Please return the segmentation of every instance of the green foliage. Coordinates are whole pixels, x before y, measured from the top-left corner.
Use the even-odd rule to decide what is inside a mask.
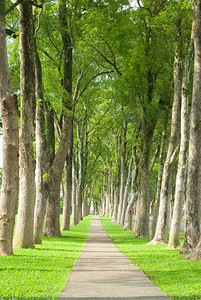
[[[0,299],[56,299],[60,292],[64,289],[67,279],[67,277],[71,272],[72,267],[79,256],[83,248],[89,232],[92,216],[87,217],[76,226],[71,226],[71,230],[69,231],[62,232],[62,238],[55,238],[43,237],[43,245],[36,245],[36,249],[14,249],[15,256],[11,257],[6,257],[0,256],[0,270],[1,274],[0,283]]]
[[[139,239],[134,237],[131,231],[124,231],[123,226],[119,226],[111,222],[110,218],[101,217],[102,223],[106,231],[120,251],[123,253],[135,264],[163,291],[172,299],[179,300],[185,300],[200,299],[201,291],[201,279],[200,275],[201,261],[178,260],[182,256],[178,253],[178,249],[170,250],[166,249],[168,245],[162,244],[149,246],[145,245],[149,242],[148,238]],[[181,242],[183,242],[183,233],[181,237]]]

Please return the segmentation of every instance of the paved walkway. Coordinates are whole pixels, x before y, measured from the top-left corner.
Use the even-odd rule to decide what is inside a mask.
[[[57,299],[117,299],[152,300],[165,300],[170,299],[153,284],[143,273],[139,268],[132,264],[130,260],[125,255],[120,252],[107,235],[98,216],[94,216],[92,221],[90,233],[84,249],[80,257],[76,262],[71,273],[68,278],[68,282],[64,291],[60,295]]]

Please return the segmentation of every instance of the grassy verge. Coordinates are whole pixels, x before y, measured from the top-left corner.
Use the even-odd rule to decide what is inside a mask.
[[[36,245],[36,249],[15,249],[14,252],[15,256],[11,257],[4,257],[0,256],[0,299],[55,299],[64,288],[66,283],[67,276],[71,273],[72,266],[78,258],[85,244],[89,231],[92,217],[88,216],[76,226],[72,226],[70,231],[62,232],[62,238],[53,238],[43,237],[43,245]]]
[[[110,218],[101,217],[102,223],[106,231],[120,251],[123,253],[147,275],[154,283],[170,297],[173,299],[184,300],[201,299],[201,261],[193,261],[179,260],[180,255],[178,254],[178,250],[168,250],[166,245],[161,245],[145,246],[149,242],[148,238],[139,239],[134,237],[131,231],[124,231],[123,226],[119,226],[111,222]],[[181,238],[181,243],[183,243],[183,234]]]

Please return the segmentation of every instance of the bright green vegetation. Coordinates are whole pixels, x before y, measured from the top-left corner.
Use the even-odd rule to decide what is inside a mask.
[[[178,260],[182,255],[178,255],[178,250],[168,250],[166,244],[149,246],[145,245],[149,242],[149,238],[138,239],[140,238],[135,238],[131,231],[125,231],[122,226],[119,226],[112,222],[109,218],[101,217],[102,223],[106,231],[120,251],[123,253],[135,264],[162,290],[170,297],[173,299],[182,299],[184,300],[201,299],[201,261],[196,261]],[[181,243],[183,243],[183,234],[181,238]]]
[[[57,238],[43,237],[43,245],[36,245],[36,249],[15,249],[14,252],[15,256],[11,257],[4,257],[0,256],[0,299],[34,299],[38,298],[43,299],[55,299],[64,288],[66,283],[67,277],[71,272],[72,267],[82,251],[89,233],[92,217],[88,216],[76,226],[71,226],[71,230],[69,231],[62,232],[62,238]]]

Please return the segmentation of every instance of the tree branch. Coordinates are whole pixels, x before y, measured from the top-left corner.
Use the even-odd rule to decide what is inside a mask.
[[[34,6],[41,8],[44,6],[41,4],[40,5],[33,1],[17,0],[19,1],[17,1],[14,3],[5,11],[5,15],[12,11],[12,10],[20,4],[25,3],[27,3]]]

